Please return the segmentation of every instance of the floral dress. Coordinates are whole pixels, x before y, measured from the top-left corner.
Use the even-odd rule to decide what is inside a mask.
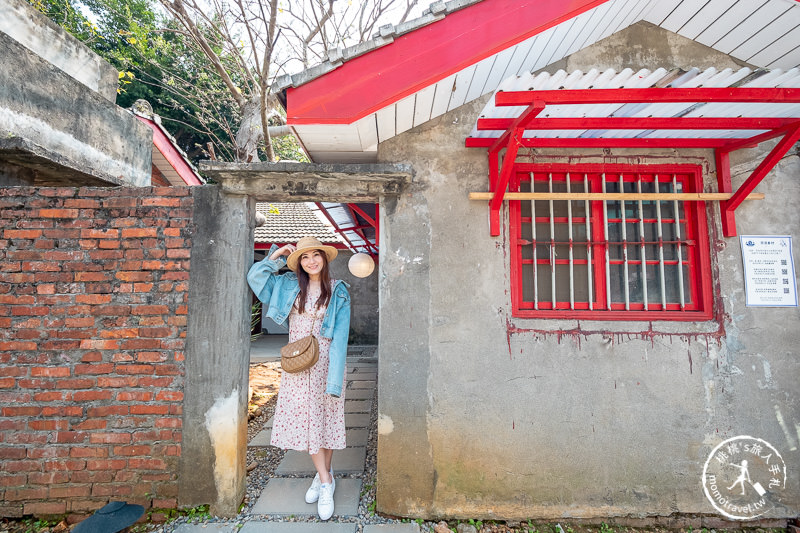
[[[312,327],[319,344],[319,360],[312,368],[298,373],[281,372],[281,380],[271,436],[271,445],[284,449],[308,451],[310,455],[318,453],[320,448],[337,449],[345,449],[344,383],[342,397],[336,398],[325,393],[326,386],[331,339],[319,336],[326,308],[315,309],[314,306],[320,295],[320,289],[309,289],[303,314],[298,313],[297,306],[293,307],[289,316],[289,341],[293,342],[310,334]]]

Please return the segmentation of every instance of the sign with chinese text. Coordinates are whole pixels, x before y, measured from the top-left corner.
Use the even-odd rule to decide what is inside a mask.
[[[740,239],[744,268],[745,289],[747,306],[766,306],[775,307],[798,306],[794,265],[792,254],[792,241],[790,236],[742,235]]]

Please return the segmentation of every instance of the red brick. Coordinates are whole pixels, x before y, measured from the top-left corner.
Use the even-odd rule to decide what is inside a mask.
[[[152,446],[148,445],[134,445],[132,446],[114,446],[113,451],[115,455],[122,456],[152,456]]]
[[[133,292],[140,293],[145,293],[152,292],[154,285],[153,283],[133,283]]]
[[[153,470],[164,470],[167,468],[167,464],[164,460],[151,458],[143,459],[133,457],[128,460],[128,465],[130,469]]]
[[[72,429],[77,430],[87,430],[106,429],[107,425],[107,421],[102,419],[88,419],[76,424],[72,424]]]
[[[133,415],[165,415],[169,413],[169,408],[165,405],[130,405],[130,413]]]
[[[3,463],[3,471],[9,473],[28,472],[41,471],[41,464],[39,461],[31,460],[20,460],[12,461],[10,460]]]
[[[111,399],[113,395],[112,391],[104,390],[86,390],[82,391],[76,391],[71,396],[71,400],[77,402],[86,402]]]
[[[115,229],[85,229],[80,232],[80,238],[85,239],[118,239],[120,234],[119,230]]]
[[[15,386],[16,380],[15,378],[11,377],[8,377],[4,378],[0,378],[0,388],[12,388]]]
[[[53,419],[49,420],[33,420],[28,422],[29,429],[36,431],[45,431],[64,430],[68,429],[68,421],[61,419]]]
[[[0,473],[0,487],[20,487],[25,485],[27,480],[27,474],[19,474],[9,475]]]
[[[80,348],[83,349],[111,350],[119,349],[119,341],[115,340],[101,339],[83,339],[80,344]]]
[[[15,433],[5,434],[4,439],[6,444],[35,445],[40,445],[45,446],[48,442],[48,433],[40,433]]]
[[[100,202],[97,200],[88,199],[84,198],[69,198],[64,200],[64,207],[71,208],[75,208],[96,209],[101,207]]]
[[[0,419],[0,431],[16,431],[23,430],[26,424],[24,420],[20,420]]]
[[[140,350],[157,349],[161,348],[161,341],[158,339],[125,339],[120,341],[121,349],[126,350]]]
[[[0,342],[0,351],[18,351],[37,350],[37,343],[29,341],[7,341],[3,342]]]
[[[103,360],[103,357],[101,353],[96,351],[91,352],[86,352],[81,359],[81,362],[85,363],[94,362],[98,362]]]
[[[83,408],[79,406],[59,406],[55,407],[42,407],[42,416],[55,416],[78,417],[83,415]]]
[[[27,450],[23,447],[16,447],[0,446],[0,459],[24,459],[27,455]]]
[[[139,328],[121,328],[117,329],[105,329],[100,331],[101,338],[112,339],[130,338],[134,338],[138,336],[138,332]]]
[[[95,305],[106,304],[112,301],[112,295],[108,294],[79,294],[75,296],[76,300],[76,303],[79,303]]]
[[[60,431],[56,433],[56,443],[81,443],[85,441],[89,433],[85,432],[73,431]]]
[[[148,402],[153,399],[153,393],[149,391],[125,391],[117,393],[116,400],[119,401],[124,401],[126,402],[131,401]]]
[[[61,472],[33,472],[28,474],[28,483],[32,485],[43,485],[60,484],[69,482],[70,478],[69,474],[63,471]]]
[[[11,417],[18,416],[40,416],[42,413],[42,408],[34,406],[7,406],[2,408],[2,412],[3,416]]]
[[[108,457],[108,449],[104,447],[90,447],[83,446],[71,448],[70,452],[70,456],[74,458],[85,458],[89,457],[100,458],[104,458]]]
[[[89,317],[78,317],[74,318],[67,318],[64,323],[65,327],[70,328],[79,328],[90,327],[95,325],[95,318]]]
[[[56,387],[59,389],[86,389],[91,388],[95,386],[95,382],[93,379],[85,378],[76,378],[74,379],[63,379],[56,382]]]
[[[79,209],[39,209],[39,216],[42,218],[57,218],[74,219],[79,216]]]
[[[38,284],[36,290],[37,288],[37,294],[42,295],[51,295],[55,294],[55,284]]]
[[[140,377],[138,381],[139,386],[144,387],[166,388],[172,386],[174,378],[166,377]]]
[[[117,364],[115,369],[117,374],[126,375],[152,375],[157,367],[152,365],[136,364]]]
[[[161,391],[156,394],[156,401],[174,401],[178,402],[182,401],[184,397],[183,392],[179,391]]]
[[[75,277],[75,282],[99,282],[110,281],[111,277],[109,273],[103,272],[93,272],[76,272]]]
[[[24,509],[23,513],[27,515],[28,514],[36,516],[60,515],[66,513],[66,502],[24,502]]]
[[[104,470],[99,471],[82,471],[72,472],[70,478],[70,482],[81,483],[111,483],[114,479],[114,471]],[[99,507],[102,507],[102,503]]]
[[[120,470],[127,467],[127,460],[121,459],[89,459],[86,463],[86,468],[89,470]]]
[[[10,501],[21,501],[33,499],[45,499],[47,496],[47,487],[38,487],[34,488],[8,489],[5,493],[5,500]]]
[[[75,375],[86,375],[107,374],[112,372],[114,368],[114,363],[102,363],[100,364],[79,364],[74,366]]]
[[[166,364],[161,364],[156,367],[156,375],[181,375],[181,369],[178,365]]]
[[[135,387],[139,385],[144,386],[159,386],[149,384],[145,385],[141,380],[143,378],[138,378],[134,376],[118,377],[108,377],[98,376],[97,381],[98,387],[105,388],[116,388]]]
[[[178,418],[160,418],[155,421],[154,426],[158,428],[182,428],[182,419]]]
[[[69,449],[65,447],[49,446],[45,448],[36,447],[27,449],[27,457],[30,459],[55,459],[69,456]]]
[[[164,315],[170,313],[170,308],[166,305],[136,305],[132,306],[131,313],[134,315]]]
[[[42,465],[44,471],[79,471],[86,468],[86,461],[81,459],[58,459],[43,462]]]
[[[96,432],[91,434],[90,441],[93,444],[126,444],[131,442],[131,433],[102,433]]]
[[[47,392],[34,393],[34,400],[38,402],[62,402],[65,398],[65,393],[61,391],[45,391]]]
[[[61,486],[49,486],[49,493],[48,497],[51,499],[56,499],[80,497],[89,497],[91,485],[85,484],[80,484],[70,483],[72,484]]]
[[[26,229],[28,230],[18,229],[5,229],[3,233],[5,239],[37,239],[42,236],[43,232],[40,230],[34,230]]]
[[[160,352],[139,352],[136,357],[137,362],[156,363],[163,362],[167,360],[167,354]]]
[[[66,377],[70,376],[71,371],[69,367],[32,367],[31,370],[31,377]]]
[[[87,415],[92,418],[116,415],[125,415],[129,414],[129,408],[125,405],[112,405],[108,406],[92,407],[87,408]]]

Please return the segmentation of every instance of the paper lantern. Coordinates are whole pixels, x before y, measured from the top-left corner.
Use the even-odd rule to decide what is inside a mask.
[[[355,253],[350,259],[348,263],[348,268],[353,275],[360,278],[364,278],[370,275],[374,269],[374,261],[370,255],[363,253]]]

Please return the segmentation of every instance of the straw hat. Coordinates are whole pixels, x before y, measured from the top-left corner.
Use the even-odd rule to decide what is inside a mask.
[[[330,263],[338,254],[338,250],[331,246],[322,244],[316,237],[303,237],[298,242],[296,246],[296,250],[287,257],[287,267],[293,271],[297,270],[300,258],[302,254],[310,250],[320,250],[326,254],[328,263]]]
[[[79,523],[73,530],[74,533],[116,533],[134,524],[144,514],[144,507],[140,505],[127,504],[126,502],[114,501],[99,509],[95,513]]]

